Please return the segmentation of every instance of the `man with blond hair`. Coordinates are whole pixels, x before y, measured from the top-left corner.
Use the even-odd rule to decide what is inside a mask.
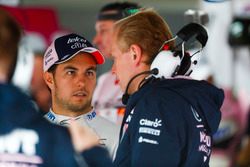
[[[112,71],[115,75],[124,94],[123,102],[126,104],[126,112],[123,121],[120,134],[120,143],[117,151],[117,155],[114,162],[115,166],[124,167],[148,166],[167,167],[176,167],[183,166],[188,167],[209,166],[209,162],[212,146],[212,135],[217,130],[220,120],[220,110],[223,100],[223,91],[203,81],[197,81],[178,76],[174,76],[175,72],[166,77],[168,78],[156,78],[156,70],[151,70],[151,64],[162,48],[167,48],[169,54],[164,55],[174,59],[174,57],[171,53],[175,48],[171,32],[167,24],[161,16],[151,9],[139,11],[135,14],[117,22],[114,27],[112,39],[112,55],[114,62],[112,67]],[[172,71],[177,71],[178,67],[173,67]]]

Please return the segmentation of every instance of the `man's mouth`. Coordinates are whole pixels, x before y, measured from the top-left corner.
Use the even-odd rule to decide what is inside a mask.
[[[120,80],[116,78],[115,81],[115,85],[119,84]]]
[[[84,91],[78,91],[74,93],[73,96],[79,97],[83,97],[87,96],[87,93]]]
[[[116,74],[114,73],[111,74],[115,76],[115,80],[114,84],[116,85],[119,84],[120,80]]]

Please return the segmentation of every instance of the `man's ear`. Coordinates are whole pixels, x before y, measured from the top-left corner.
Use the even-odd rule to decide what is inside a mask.
[[[52,73],[48,72],[44,72],[43,77],[45,82],[50,89],[52,89],[52,88],[54,84],[54,78]]]
[[[132,44],[130,47],[130,53],[132,57],[133,61],[136,66],[140,64],[142,56],[142,51],[140,47],[141,46],[135,45],[137,44]]]

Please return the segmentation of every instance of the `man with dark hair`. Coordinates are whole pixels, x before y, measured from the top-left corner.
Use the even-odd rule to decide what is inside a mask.
[[[93,104],[97,111],[97,113],[118,124],[120,124],[123,117],[125,111],[124,106],[121,101],[122,92],[115,77],[109,69],[109,71],[101,75],[98,80],[98,83],[93,96]],[[137,3],[127,2],[114,2],[106,5],[101,8],[98,14],[96,23],[95,27],[96,31],[96,34],[93,40],[93,42],[104,55],[109,60],[111,56],[111,45],[112,29],[115,22],[128,16],[132,11],[141,8]],[[106,61],[105,65],[110,67],[110,63],[108,66]]]
[[[66,128],[55,125],[49,123],[38,114],[34,106],[28,97],[17,88],[9,83],[12,77],[14,71],[17,58],[17,53],[19,41],[21,37],[21,30],[13,18],[8,15],[4,10],[0,9],[0,166],[29,166],[50,167],[54,167],[58,166],[62,167],[93,166],[110,166],[110,161],[107,152],[99,156],[99,153],[103,153],[103,149],[99,147],[91,148],[87,145],[81,145],[81,149],[78,149],[78,145],[75,138],[79,131],[76,125],[71,129],[74,148],[72,144],[69,132]],[[90,140],[85,137],[81,140],[91,141],[87,143],[97,143],[97,140]],[[74,152],[75,147],[78,153]]]
[[[96,84],[96,74],[97,66],[104,63],[104,58],[100,52],[100,51],[93,47],[91,43],[83,37],[77,34],[72,33],[60,37],[54,40],[52,44],[48,48],[45,53],[43,66],[44,72],[44,80],[51,91],[52,105],[49,112],[44,116],[50,121],[57,124],[66,126],[73,120],[77,121],[80,125],[90,127],[99,136],[100,144],[105,146],[110,151],[110,155],[115,155],[115,151],[118,143],[119,128],[115,124],[96,114],[95,108],[91,105],[92,97]]]

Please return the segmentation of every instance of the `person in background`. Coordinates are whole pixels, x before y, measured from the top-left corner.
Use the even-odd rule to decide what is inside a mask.
[[[44,112],[44,114],[48,111],[51,105],[51,96],[46,84],[43,78],[43,56],[39,54],[35,54],[34,63],[33,76],[32,74],[30,89],[32,98],[36,103],[40,109]]]
[[[44,55],[44,64],[43,68],[44,72],[44,79],[51,92],[52,100],[52,105],[50,111],[44,116],[50,121],[57,124],[66,126],[73,120],[77,121],[80,125],[89,127],[99,136],[100,144],[106,146],[113,157],[118,143],[119,128],[115,124],[96,114],[95,108],[92,107],[91,103],[92,97],[96,84],[96,75],[97,65],[104,63],[104,58],[98,50],[92,46],[92,44],[83,37],[73,33],[65,35],[54,40],[52,44],[47,49]]]
[[[7,14],[4,10],[0,9],[0,166],[28,166],[51,167],[59,166],[62,167],[93,166],[101,166],[106,167],[110,166],[110,161],[108,158],[108,153],[100,147],[90,148],[88,144],[81,145],[81,149],[77,149],[78,145],[75,141],[75,136],[82,130],[76,125],[70,128],[73,142],[75,143],[74,148],[71,142],[70,133],[66,128],[51,124],[39,115],[29,97],[16,87],[10,83],[14,73],[17,57],[18,47],[21,36],[21,30],[19,26],[12,17]],[[91,138],[91,142],[87,142],[96,144],[98,141]],[[89,141],[86,135],[85,141]],[[85,159],[89,159],[87,165]],[[75,147],[78,152],[73,151]],[[102,152],[102,156],[98,155]]]
[[[93,104],[96,109],[97,113],[114,122],[120,125],[125,111],[125,107],[121,101],[122,96],[122,92],[118,84],[114,74],[113,74],[109,68],[108,72],[103,73],[98,79],[98,83],[93,96]],[[93,40],[93,42],[104,55],[109,63],[111,56],[111,45],[112,29],[115,22],[128,16],[129,14],[127,10],[132,10],[140,8],[139,4],[132,2],[114,2],[107,4],[101,8],[98,14],[95,26],[96,34]],[[110,64],[105,63],[106,67]]]
[[[32,52],[34,59],[31,81],[30,82],[30,94],[32,98],[36,103],[40,109],[44,112],[44,114],[48,111],[51,105],[51,96],[46,84],[43,78],[43,57],[45,50],[47,46],[45,39],[39,33],[31,32],[26,32],[23,37],[22,41],[23,45],[26,45],[28,49]]]
[[[172,51],[175,47],[170,30],[167,24],[161,16],[153,10],[147,9],[138,12],[130,16],[115,23],[112,38],[112,45],[111,54],[114,61],[112,69],[121,88],[125,95],[122,101],[126,104],[126,110],[121,127],[120,140],[115,160],[114,165],[119,167],[138,166],[174,167],[181,166],[191,167],[196,166],[209,166],[209,162],[212,149],[212,136],[218,128],[221,116],[220,108],[222,104],[224,97],[223,91],[204,81],[197,81],[189,78],[178,76],[174,77],[171,73],[168,78],[156,78],[154,75],[156,70],[150,70],[153,61],[162,48]],[[174,59],[173,55],[169,54],[170,58]],[[178,68],[170,69],[176,71]]]
[[[18,56],[16,68],[12,79],[12,83],[18,87],[25,93],[30,96],[30,97],[36,105],[42,115],[44,115],[49,109],[51,105],[51,98],[50,93],[43,79],[43,56],[46,46],[44,39],[39,34],[35,33],[30,33],[24,32],[22,36],[20,43],[19,42]]]

